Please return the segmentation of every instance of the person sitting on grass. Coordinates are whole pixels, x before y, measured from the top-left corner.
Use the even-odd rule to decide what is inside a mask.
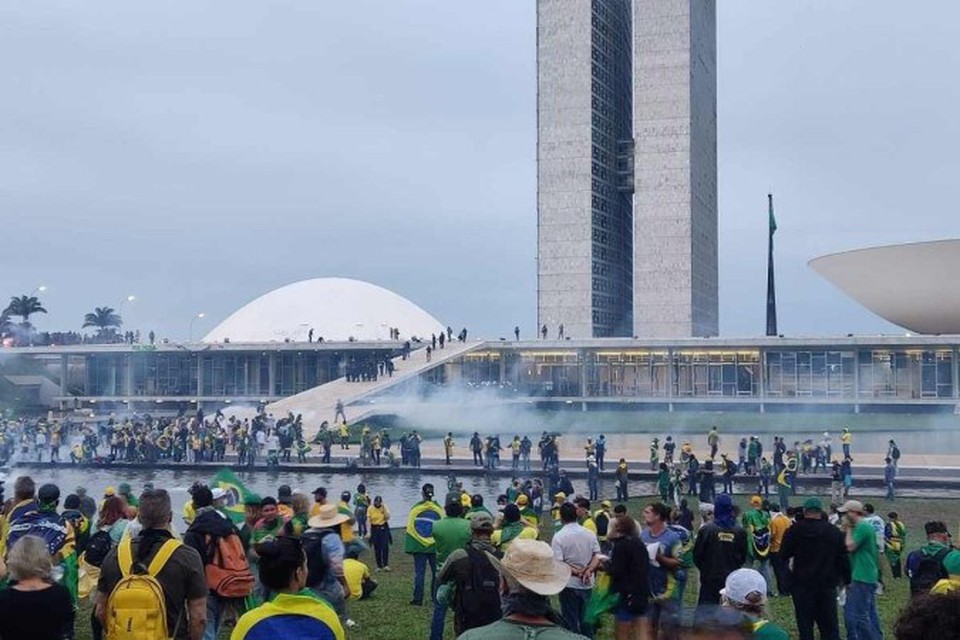
[[[347,550],[344,562],[344,575],[349,587],[350,599],[368,599],[379,584],[372,578],[369,567],[359,559],[363,548],[359,545],[353,545]]]

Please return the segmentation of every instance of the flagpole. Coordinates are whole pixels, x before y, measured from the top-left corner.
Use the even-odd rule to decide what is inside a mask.
[[[766,336],[778,336],[775,285],[774,262],[773,254],[774,246],[774,234],[777,228],[774,215],[772,194],[768,194],[769,219],[768,222],[768,250],[767,283],[766,328]]]

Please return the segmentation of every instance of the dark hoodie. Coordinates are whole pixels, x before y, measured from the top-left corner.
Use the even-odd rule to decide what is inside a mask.
[[[223,537],[238,532],[230,519],[224,516],[212,507],[204,507],[199,511],[183,537],[183,542],[198,551],[205,565],[211,563],[213,550],[212,539],[208,541],[207,536],[214,538]]]
[[[851,567],[843,532],[823,519],[815,519],[801,518],[786,531],[781,548],[781,558],[785,565],[793,558],[793,568],[790,575],[792,585],[809,590],[828,589],[851,583]]]
[[[733,514],[732,501],[726,494],[720,494],[715,502],[715,521],[703,526],[697,533],[693,551],[694,562],[700,572],[700,604],[719,604],[720,599],[719,592],[729,574],[743,566],[747,559],[747,538],[744,529],[736,524]]]

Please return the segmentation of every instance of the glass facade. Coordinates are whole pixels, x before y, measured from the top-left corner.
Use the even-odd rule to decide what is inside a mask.
[[[353,358],[371,358],[378,360],[391,355],[387,350],[362,350],[349,353],[323,351],[235,352],[145,352],[90,354],[83,358],[82,373],[78,376],[74,367],[67,388],[68,395],[95,397],[157,397],[180,398],[203,397],[283,397],[299,393],[342,376],[347,360]]]
[[[630,3],[619,0],[591,0],[591,100],[592,126],[591,130],[592,162],[591,202],[592,230],[591,288],[593,337],[632,336],[632,179],[623,179],[632,154],[624,150],[632,139],[631,28]]]
[[[488,350],[463,356],[461,379],[469,386],[502,386],[514,394],[534,397],[672,399],[744,399],[779,401],[811,399],[915,401],[955,398],[956,352],[953,348],[924,349],[823,348],[770,349],[744,348],[710,350],[674,349],[572,349],[568,351],[538,351]]]
[[[490,343],[410,379],[418,394],[447,385],[492,389],[508,397],[701,403],[708,402],[800,403],[953,404],[958,400],[958,344],[913,346],[909,344],[805,346],[796,341],[791,346],[740,346],[697,348],[681,343],[629,347],[629,341],[611,341],[611,347],[573,343],[569,348],[518,346]],[[60,370],[67,376],[62,386],[65,397],[172,399],[278,398],[293,395],[343,376],[349,363],[394,356],[387,350],[319,351],[275,350],[116,352],[62,355]]]

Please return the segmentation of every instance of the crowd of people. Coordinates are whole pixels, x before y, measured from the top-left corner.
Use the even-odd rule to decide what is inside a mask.
[[[303,464],[310,460],[315,447],[319,447],[320,463],[332,463],[334,450],[339,450],[348,464],[421,467],[421,445],[423,438],[416,430],[404,431],[395,440],[388,428],[374,429],[369,424],[350,425],[341,411],[333,424],[324,421],[315,435],[307,440],[301,417],[291,414],[278,420],[261,409],[253,417],[241,419],[218,412],[206,417],[201,410],[192,416],[155,417],[150,414],[132,414],[122,418],[111,416],[96,422],[65,419],[27,418],[0,420],[0,465],[12,460],[60,463],[176,463],[233,462],[242,467],[252,467],[259,463],[274,467],[293,462]]]
[[[683,606],[688,591],[696,591],[695,628],[747,634],[723,636],[779,640],[789,636],[765,611],[770,597],[792,597],[799,638],[839,639],[840,608],[849,637],[868,640],[884,637],[876,600],[884,594],[881,565],[887,563],[893,580],[907,579],[914,599],[897,626],[907,638],[922,637],[916,629],[939,625],[927,602],[952,602],[960,592],[960,556],[943,521],[924,523],[925,545],[905,556],[908,528],[895,511],[882,518],[872,505],[852,499],[826,507],[816,496],[791,509],[755,494],[742,512],[723,491],[693,512],[686,498],[650,501],[633,513],[623,501],[593,500],[578,493],[565,475],[545,486],[539,478],[513,478],[491,506],[451,476],[440,501],[432,484],[424,484],[403,526],[403,549],[413,562],[411,606],[432,605],[429,638],[441,640],[448,622],[460,638],[526,638],[535,629],[541,638],[591,638],[600,622],[612,624],[617,639],[664,637],[690,623]],[[324,486],[305,494],[280,485],[275,495],[262,496],[222,482],[194,483],[181,517],[175,517],[168,491],[146,484],[138,495],[127,482],[107,489],[98,501],[81,486],[64,498],[58,486],[21,476],[13,484],[13,497],[4,504],[0,548],[0,637],[71,638],[77,625],[89,625],[93,638],[122,638],[124,628],[156,629],[156,638],[216,638],[223,628],[232,628],[232,640],[272,637],[341,638],[356,624],[349,614],[353,603],[375,596],[378,572],[389,572],[393,537],[390,507],[362,484],[332,500]],[[75,620],[76,604],[85,597],[95,603],[89,620]],[[360,558],[371,549],[373,570]]]

